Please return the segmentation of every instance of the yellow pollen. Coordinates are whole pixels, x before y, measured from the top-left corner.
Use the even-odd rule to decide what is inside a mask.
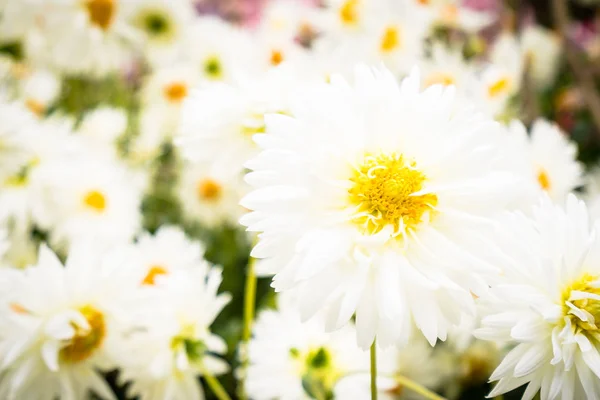
[[[392,153],[375,156],[367,155],[362,163],[355,171],[350,180],[353,184],[348,191],[350,204],[356,207],[356,211],[352,219],[366,234],[373,234],[377,233],[387,226],[391,226],[395,235],[401,234],[408,230],[413,229],[426,218],[438,203],[438,197],[434,194],[412,195],[423,189],[423,185],[426,180],[426,176],[416,168],[416,162],[408,160],[403,156]]]
[[[46,108],[43,104],[39,102],[34,99],[27,99],[25,102],[25,106],[34,114],[39,117],[40,116],[41,116],[45,113],[46,109]]]
[[[493,83],[488,88],[488,93],[491,98],[496,97],[502,93],[506,93],[510,86],[510,82],[508,78],[504,77],[499,79]]]
[[[390,52],[399,47],[400,43],[399,33],[397,27],[388,27],[385,31],[382,38],[380,47],[382,52]]]
[[[347,25],[355,25],[358,21],[358,11],[357,9],[359,4],[359,0],[346,0],[339,10],[339,15],[342,22]]]
[[[222,188],[220,184],[214,180],[208,178],[200,181],[197,186],[197,192],[198,196],[201,200],[208,201],[215,201],[219,199],[222,192]]]
[[[101,212],[105,210],[106,206],[106,199],[103,193],[96,190],[92,190],[86,194],[83,201],[86,206],[97,212]]]
[[[600,329],[597,323],[600,322],[600,300],[592,298],[585,298],[575,299],[577,294],[572,292],[580,292],[591,295],[591,297],[600,296],[600,276],[594,276],[587,273],[562,291],[561,300],[561,304],[563,311],[563,315],[571,320],[572,325],[575,329],[576,333],[581,332],[586,332],[593,333],[596,337]],[[588,316],[587,321],[580,319],[566,302],[571,302],[571,305],[581,310]]]
[[[428,87],[435,84],[440,84],[444,86],[456,85],[455,84],[455,78],[451,75],[447,73],[439,72],[431,74],[425,81],[425,86]]]
[[[90,306],[85,306],[78,310],[88,322],[89,330],[72,322],[72,326],[75,330],[75,335],[69,341],[67,345],[60,350],[60,359],[65,362],[74,363],[80,362],[87,359],[101,346],[106,334],[106,329],[104,316],[101,312]]]
[[[156,276],[167,275],[167,270],[161,266],[157,265],[153,265],[149,270],[142,282],[142,284],[147,285],[155,285]]]
[[[90,22],[104,30],[107,30],[111,24],[117,7],[116,0],[88,0],[85,5],[88,13]]]
[[[188,89],[186,84],[182,82],[174,82],[164,87],[164,95],[169,102],[176,103],[180,103],[188,94]]]
[[[13,312],[20,314],[28,314],[29,312],[28,310],[21,305],[17,303],[11,303],[10,302],[9,307]]]
[[[271,52],[270,61],[271,65],[276,66],[280,64],[284,59],[282,52],[278,50],[272,50]]]
[[[537,179],[541,188],[547,191],[551,188],[551,185],[549,177],[547,173],[544,169],[540,169],[537,175]]]

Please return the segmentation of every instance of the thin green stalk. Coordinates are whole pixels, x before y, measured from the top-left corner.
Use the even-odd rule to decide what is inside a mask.
[[[433,400],[446,400],[445,398],[433,392],[421,385],[410,379],[400,375],[393,376],[397,383],[413,391],[414,392],[419,394],[425,398]]]
[[[377,400],[378,393],[377,390],[377,374],[376,351],[376,340],[374,339],[370,349],[370,372],[371,400]]]
[[[241,359],[243,371],[240,384],[241,390],[240,396],[242,399],[246,399],[245,380],[249,362],[248,349],[248,345],[250,340],[255,311],[257,278],[255,271],[255,266],[256,258],[250,257],[247,267],[244,297],[244,322],[242,336],[242,344]]]
[[[201,364],[200,366],[202,374],[206,382],[215,396],[220,400],[231,400],[231,398],[215,376],[213,375]]]

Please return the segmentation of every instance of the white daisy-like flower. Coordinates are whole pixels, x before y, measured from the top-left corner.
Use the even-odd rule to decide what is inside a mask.
[[[133,381],[129,387],[130,393],[143,399],[201,400],[204,396],[198,381],[198,376],[208,372],[214,375],[219,375],[228,371],[229,367],[219,355],[227,351],[226,343],[218,336],[210,332],[210,326],[215,318],[231,298],[227,293],[216,294],[222,279],[220,268],[212,267],[205,261],[201,261],[195,268],[174,272],[156,291],[156,306],[140,320],[142,328],[128,337],[127,346],[128,351],[123,353],[121,362],[122,368],[120,378],[124,381]],[[136,358],[129,355],[136,354]]]
[[[283,1],[270,2],[266,4],[261,14],[260,24],[257,29],[261,36],[273,37],[290,42],[296,40],[311,39],[318,31],[318,25],[317,21],[319,13],[314,7],[304,3],[291,0],[281,0]],[[310,35],[312,37],[305,37]]]
[[[87,142],[89,147],[93,148],[97,151],[105,150],[107,157],[113,157],[117,155],[117,141],[125,132],[128,125],[127,114],[125,110],[120,108],[115,108],[107,106],[103,106],[95,109],[84,114],[81,122],[78,127],[77,134],[82,137]]]
[[[138,232],[141,223],[140,212],[141,188],[133,178],[132,173],[113,160],[97,157],[92,153],[69,159],[64,159],[39,168],[39,183],[36,193],[36,201],[33,208],[34,218],[41,228],[50,230],[50,237],[53,244],[62,249],[77,238],[92,236],[109,244],[127,243]]]
[[[378,349],[377,356],[377,380],[378,398],[385,400],[416,400],[424,398],[405,386],[397,377],[412,381],[432,391],[437,390],[444,381],[446,375],[437,359],[434,349],[421,337],[414,337],[407,346],[400,348],[394,346],[386,349]],[[362,371],[349,374],[338,382],[335,388],[335,398],[342,399],[352,398],[361,399],[370,398],[370,377],[368,369],[363,367]]]
[[[181,56],[185,39],[190,25],[194,18],[195,12],[192,2],[188,0],[133,0],[129,6],[131,9],[128,13],[131,23],[143,34],[145,41],[145,50],[146,56],[153,65],[164,65],[172,62]]]
[[[176,271],[190,269],[194,268],[203,261],[204,247],[200,242],[189,240],[180,228],[173,226],[162,226],[153,236],[148,233],[143,233],[132,247],[137,259],[136,263],[139,267],[143,276],[142,283],[146,285],[155,285],[158,281],[170,275]]]
[[[222,170],[202,162],[200,163],[186,163],[182,169],[182,173],[177,191],[185,217],[206,227],[213,228],[224,224],[236,226],[238,219],[247,211],[239,203],[241,199],[248,191],[248,186],[244,183],[240,174],[231,174],[228,169]]]
[[[8,176],[19,172],[21,168],[25,165],[30,158],[31,153],[28,146],[29,138],[36,129],[35,121],[32,115],[22,105],[15,102],[5,101],[0,91],[0,119],[3,123],[0,127],[0,177]]]
[[[422,82],[425,87],[433,85],[455,86],[462,97],[470,89],[473,77],[473,67],[467,63],[459,49],[449,49],[438,43],[433,45],[431,52],[431,57],[421,61],[422,75]]]
[[[438,338],[445,339],[449,327],[458,323],[463,313],[474,313],[473,295],[488,288],[487,278],[499,271],[485,260],[494,257],[494,247],[485,231],[491,217],[505,206],[520,189],[516,177],[501,167],[502,155],[496,147],[503,132],[499,124],[465,106],[457,108],[452,91],[436,84],[421,93],[417,71],[399,85],[388,70],[358,67],[353,87],[337,75],[332,77],[331,84],[324,84],[301,95],[291,109],[291,116],[273,114],[266,117],[267,134],[255,136],[263,151],[246,165],[253,170],[246,179],[256,189],[243,199],[242,205],[253,211],[240,220],[251,231],[261,232],[252,256],[273,260],[273,287],[278,291],[295,290],[299,297],[298,305],[304,318],[326,307],[328,330],[343,326],[356,311],[357,336],[360,347],[368,347],[376,336],[384,347],[397,341],[405,343],[410,336],[413,320],[432,345]]]
[[[479,100],[479,104],[483,110],[493,117],[501,117],[506,113],[509,102],[519,91],[521,82],[521,69],[510,69],[500,65],[491,64],[485,67],[472,87],[472,92],[473,100]]]
[[[577,147],[575,143],[570,141],[557,125],[543,119],[539,119],[534,122],[529,136],[523,124],[514,120],[509,127],[509,131],[512,150],[516,155],[513,159],[515,169],[528,183],[528,191],[523,192],[524,208],[536,203],[539,195],[545,191],[553,200],[560,203],[564,201],[567,194],[583,184],[583,165],[577,161]]]
[[[131,329],[131,319],[144,304],[138,283],[129,271],[123,252],[117,250],[107,253],[101,252],[88,242],[80,242],[73,246],[64,267],[55,255],[45,246],[41,246],[38,264],[21,271],[12,270],[11,291],[2,295],[2,312],[0,318],[2,333],[0,340],[0,367],[2,374],[0,385],[0,397],[7,399],[60,399],[73,400],[85,398],[90,389],[104,399],[115,399],[113,393],[98,371],[105,371],[115,367],[114,355],[124,350],[120,346],[122,335]]]
[[[553,83],[559,68],[562,54],[562,49],[560,39],[556,33],[549,30],[538,25],[532,25],[525,28],[521,35],[521,48],[524,61],[530,63],[531,76],[533,81],[539,89],[547,87]]]
[[[506,355],[489,380],[498,382],[489,397],[496,396],[528,383],[522,399],[532,399],[539,390],[542,399],[595,399],[600,397],[600,346],[596,323],[600,316],[600,243],[596,225],[591,228],[585,204],[573,195],[569,195],[564,209],[545,197],[534,210],[532,219],[520,214],[509,215],[502,221],[497,240],[512,260],[504,263],[504,282],[493,287],[480,301],[482,308],[482,326],[475,334],[482,339],[513,343],[515,347]]]
[[[253,327],[254,334],[248,347],[249,364],[246,381],[246,389],[250,398],[258,400],[278,399],[285,400],[306,400],[314,398],[330,398],[338,381],[347,374],[368,371],[369,355],[356,346],[354,327],[350,324],[332,334],[324,333],[324,317],[320,315],[302,324],[298,310],[284,297],[279,296],[277,310],[265,310],[260,313]]]
[[[24,43],[27,58],[40,65],[49,65],[60,71],[75,74],[87,73],[96,76],[102,76],[115,71],[130,58],[133,45],[140,42],[141,36],[128,17],[128,2],[121,2],[113,0],[52,0],[52,8],[39,20],[34,29],[30,30]]]
[[[438,24],[443,26],[461,30],[472,33],[481,30],[493,22],[494,16],[484,12],[473,10],[462,5],[460,0],[412,0],[413,2],[426,9],[431,13],[434,18],[433,21]]]
[[[58,77],[50,71],[43,69],[31,69],[26,66],[22,66],[21,76],[19,77],[18,88],[18,98],[26,107],[30,111],[37,117],[44,117],[48,109],[57,99],[61,88],[61,83]]]
[[[377,24],[382,16],[384,16],[391,11],[392,2],[385,0],[327,0],[325,3],[326,7],[318,21],[320,30],[324,31],[328,35],[339,38],[346,36],[352,36],[356,37],[366,32],[373,26]]]
[[[261,64],[257,52],[257,47],[250,34],[218,18],[205,16],[197,18],[190,28],[190,32],[185,45],[186,61],[191,62],[203,79],[210,81],[233,81],[242,70],[251,76],[260,71]]]
[[[35,23],[36,19],[43,15],[51,8],[52,4],[45,0],[2,0],[0,3],[0,41],[8,43],[15,41],[22,40]]]

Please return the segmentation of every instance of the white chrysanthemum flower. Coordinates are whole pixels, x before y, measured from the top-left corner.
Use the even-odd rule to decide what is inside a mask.
[[[478,102],[483,111],[494,117],[501,117],[508,111],[507,108],[511,99],[519,92],[521,81],[521,69],[509,69],[502,65],[491,64],[485,68],[471,89],[473,100]]]
[[[449,49],[438,43],[433,45],[431,52],[431,58],[425,59],[421,61],[422,73],[422,82],[425,87],[433,85],[456,86],[458,93],[462,96],[469,90],[472,83],[473,75],[473,68],[465,60],[459,49]]]
[[[117,155],[117,140],[126,132],[128,124],[127,114],[124,109],[105,106],[97,108],[84,114],[77,133],[87,142],[89,147],[101,152],[104,150],[109,157],[113,157]]]
[[[324,333],[324,317],[320,315],[302,324],[298,310],[286,298],[278,297],[278,310],[265,310],[260,313],[254,325],[254,335],[249,344],[248,353],[250,365],[247,372],[246,389],[250,398],[258,400],[278,399],[285,400],[306,400],[314,398],[330,398],[338,381],[347,374],[368,371],[369,362],[368,354],[356,346],[354,327],[349,325],[332,334]]]
[[[39,17],[47,12],[53,5],[46,0],[2,0],[0,3],[0,41],[8,43],[12,41],[17,41],[23,39]]]
[[[445,339],[448,328],[458,323],[463,313],[474,313],[473,295],[487,288],[487,278],[498,271],[485,260],[493,256],[495,248],[485,233],[489,218],[504,207],[520,189],[515,176],[503,170],[497,141],[503,132],[499,124],[467,107],[456,107],[452,90],[435,85],[421,93],[417,71],[399,85],[388,70],[360,68],[356,70],[355,85],[351,86],[339,76],[332,77],[332,82],[309,90],[292,106],[290,115],[267,115],[267,134],[254,136],[264,151],[246,165],[254,171],[247,175],[247,181],[257,189],[243,199],[242,205],[254,211],[241,219],[250,231],[258,231],[260,240],[252,253],[254,257],[271,259],[274,274],[273,287],[278,291],[295,289],[299,297],[298,305],[304,318],[323,308],[328,311],[327,328],[333,329],[346,323],[355,312],[359,345],[367,348],[376,336],[384,347],[396,341],[406,342],[410,336],[413,320],[432,345],[438,338]]]
[[[176,271],[191,269],[201,263],[204,252],[204,247],[200,242],[189,240],[180,228],[173,226],[162,226],[153,236],[148,233],[143,233],[132,247],[137,259],[136,264],[140,267],[142,278],[142,283],[148,285],[154,285],[164,277],[169,276]]]
[[[23,65],[23,70],[19,79],[18,98],[26,107],[30,111],[37,117],[43,117],[58,97],[60,93],[61,83],[58,77],[53,73],[44,69],[30,69]]]
[[[294,82],[289,69],[283,68],[274,70],[261,79],[244,80],[237,84],[227,84],[219,82],[205,83],[193,91],[183,107],[180,133],[176,141],[184,156],[193,161],[210,162],[216,169],[238,174],[244,170],[243,163],[258,153],[258,148],[251,138],[255,133],[263,133],[265,128],[264,114],[278,112],[285,113],[288,109]]]
[[[122,373],[121,378],[125,381],[133,381],[129,387],[130,393],[143,399],[201,400],[204,396],[197,378],[206,372],[218,375],[228,371],[228,365],[219,356],[227,351],[227,346],[223,339],[210,332],[209,328],[215,318],[231,298],[227,293],[216,294],[222,279],[220,268],[212,267],[204,260],[194,268],[176,271],[157,289],[155,306],[141,321],[143,329],[129,335],[127,343],[127,351],[121,354]]]
[[[257,30],[262,36],[273,37],[291,42],[295,40],[311,39],[313,35],[318,34],[317,21],[319,13],[314,7],[304,3],[291,0],[284,0],[280,1],[272,2],[267,3],[262,11],[260,22]],[[311,37],[305,38],[310,35]]]
[[[528,207],[536,202],[540,194],[545,191],[556,202],[563,202],[568,194],[583,183],[583,165],[577,161],[577,145],[569,140],[556,124],[540,119],[534,122],[529,136],[522,122],[515,121],[511,123],[509,129],[511,146],[516,155],[513,159],[515,169],[521,176],[527,180],[529,189],[534,189],[523,193],[524,207]]]
[[[185,217],[190,220],[209,228],[219,227],[224,224],[235,226],[240,217],[247,211],[239,205],[240,200],[248,191],[248,187],[243,181],[240,174],[232,174],[227,170],[218,169],[205,163],[187,163],[183,168],[177,191],[180,199]]]
[[[560,65],[562,50],[560,39],[557,34],[547,29],[537,25],[533,25],[525,28],[521,36],[522,55],[525,61],[530,63],[531,73],[532,78],[537,87],[544,88],[552,84],[554,81]]]
[[[600,319],[600,240],[595,227],[590,228],[586,206],[573,195],[569,195],[564,209],[552,203],[547,197],[535,208],[532,219],[519,214],[506,216],[497,241],[512,259],[504,264],[505,282],[492,288],[490,292],[480,299],[483,311],[482,326],[476,333],[479,338],[516,344],[499,365],[490,379],[498,382],[489,397],[497,396],[529,382],[522,399],[532,399],[541,389],[541,399],[597,399],[600,395],[600,344],[597,332],[596,320]]]
[[[473,10],[462,5],[460,0],[411,0],[430,12],[434,18],[434,22],[443,26],[462,30],[471,33],[479,31],[492,23],[494,19],[493,15],[484,12]]]
[[[421,337],[414,337],[407,346],[401,348],[393,347],[386,349],[378,349],[377,356],[377,378],[378,398],[385,400],[416,400],[424,398],[403,385],[397,378],[399,376],[421,385],[430,390],[434,391],[438,389],[446,376],[445,371],[440,370],[440,364],[437,360],[433,348]],[[342,399],[354,398],[359,399],[370,399],[370,378],[369,371],[364,368],[358,373],[352,373],[340,380],[335,389],[335,398]]]
[[[130,6],[129,18],[131,22],[143,35],[145,39],[145,50],[146,56],[153,65],[164,65],[172,62],[180,56],[183,50],[183,44],[195,14],[192,2],[188,0],[133,0]]]
[[[384,16],[391,11],[391,3],[387,0],[327,0],[325,9],[322,16],[317,20],[320,26],[320,30],[324,31],[328,35],[335,37],[352,36],[357,36],[366,32]]]
[[[32,115],[21,104],[8,102],[2,98],[2,93],[0,93],[0,119],[3,123],[0,127],[0,177],[4,177],[16,173],[29,161],[31,154],[29,150],[29,139],[36,128],[35,121]]]
[[[86,158],[82,155],[73,159],[57,161],[46,166],[39,171],[39,185],[33,210],[35,219],[39,226],[49,230],[52,243],[63,249],[76,238],[92,236],[109,244],[127,243],[138,232],[141,222],[140,213],[141,187],[132,181],[132,173],[109,159],[102,159],[88,153]]]
[[[7,399],[30,399],[51,400],[57,398],[72,400],[85,398],[89,389],[106,399],[116,398],[98,371],[106,371],[115,367],[114,355],[124,350],[120,346],[122,335],[131,329],[131,318],[145,305],[138,289],[139,283],[129,271],[123,252],[115,251],[108,253],[100,252],[89,242],[74,244],[64,267],[53,253],[44,246],[40,249],[38,264],[19,272],[12,270],[11,291],[2,295],[0,354],[2,377],[0,384],[0,397]]]
[[[191,25],[188,41],[185,46],[187,60],[192,63],[203,79],[211,81],[232,81],[237,75],[241,70],[252,76],[260,70],[260,64],[255,43],[248,32],[240,29],[216,17],[200,17]]]
[[[128,18],[128,3],[111,0],[52,0],[52,6],[37,23],[35,29],[30,30],[24,43],[27,57],[36,64],[50,66],[60,71],[76,74],[85,73],[97,76],[102,76],[115,71],[125,63],[131,56],[132,45],[141,41],[141,36]]]

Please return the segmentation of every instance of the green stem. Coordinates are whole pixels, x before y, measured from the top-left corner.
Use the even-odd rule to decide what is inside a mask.
[[[231,400],[231,398],[215,376],[210,373],[204,366],[202,363],[200,366],[200,368],[203,376],[206,382],[215,396],[220,400]]]
[[[419,394],[425,398],[433,400],[446,400],[445,398],[433,392],[421,385],[412,380],[401,375],[394,376],[397,383],[413,391],[414,392]]]
[[[247,369],[249,363],[248,346],[250,340],[255,311],[257,278],[256,277],[255,268],[256,258],[250,257],[247,265],[245,289],[244,296],[244,322],[242,336],[242,350],[241,354],[242,358],[242,364],[243,372],[240,384],[242,389],[241,398],[246,399],[245,381]]]
[[[377,390],[377,375],[376,352],[376,339],[374,339],[370,349],[370,372],[371,400],[377,400],[378,393]]]

